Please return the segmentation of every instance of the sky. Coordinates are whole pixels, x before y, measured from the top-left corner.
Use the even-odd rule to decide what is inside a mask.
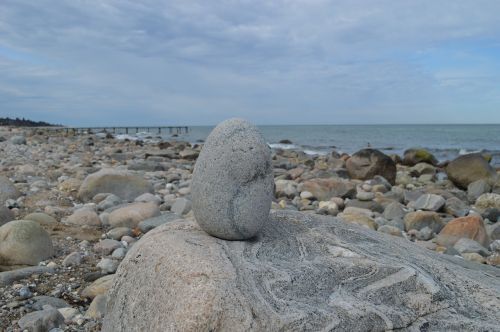
[[[500,123],[500,0],[390,0],[216,0],[140,0],[0,0],[0,116],[21,117],[74,126],[175,125],[211,125],[231,117],[243,117],[257,124],[388,124],[411,123]]]

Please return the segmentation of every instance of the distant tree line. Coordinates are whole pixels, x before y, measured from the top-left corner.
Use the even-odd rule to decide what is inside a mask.
[[[6,126],[27,127],[47,127],[56,126],[60,126],[62,125],[51,124],[46,122],[40,121],[34,121],[23,118],[22,119],[18,118],[13,119],[6,117],[8,118],[0,118],[0,126]]]

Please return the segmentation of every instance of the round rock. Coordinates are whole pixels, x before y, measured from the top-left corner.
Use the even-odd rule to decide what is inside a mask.
[[[256,127],[245,120],[239,119],[229,119],[218,125],[210,134],[197,160],[193,174],[192,185],[192,208],[195,217],[201,228],[211,235],[228,240],[242,240],[254,237],[268,219],[273,193],[273,179],[270,149]]]

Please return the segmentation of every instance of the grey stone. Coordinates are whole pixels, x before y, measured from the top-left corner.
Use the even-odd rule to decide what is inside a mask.
[[[417,210],[436,211],[440,210],[444,205],[445,204],[445,200],[442,196],[433,194],[425,194],[421,196],[416,200],[416,201],[409,204],[409,206]]]
[[[0,227],[0,265],[36,265],[40,262],[53,256],[54,250],[50,236],[37,222],[29,220],[16,220],[7,223]]]
[[[158,197],[150,193],[146,193],[137,197],[134,201],[137,202],[153,202],[159,205],[161,204],[161,199]]]
[[[140,222],[138,226],[142,233],[146,233],[154,228],[164,224],[181,218],[180,216],[174,213],[170,212],[166,212],[161,215],[153,218],[147,219],[141,222]]]
[[[106,233],[106,234],[108,238],[115,240],[120,240],[123,236],[128,235],[132,235],[132,229],[131,229],[128,227],[119,227],[111,229],[109,232]]]
[[[15,215],[13,213],[10,209],[3,205],[0,205],[0,226],[4,225],[4,224],[9,222],[15,219]]]
[[[43,310],[34,312],[27,314],[21,318],[18,322],[19,327],[23,330],[27,330],[31,332],[45,332],[51,329],[59,327],[64,325],[64,317],[60,314],[58,310],[50,306],[46,306]]]
[[[457,250],[460,254],[467,253],[477,253],[483,256],[487,256],[491,253],[484,247],[476,241],[466,238],[461,238],[454,244],[453,248]]]
[[[460,156],[449,163],[445,169],[448,177],[455,185],[466,190],[469,184],[480,179],[490,179],[496,176],[495,170],[487,161],[481,153],[473,153]]]
[[[193,210],[196,220],[205,231],[214,236],[226,239],[239,240],[248,239],[256,235],[268,219],[274,187],[270,149],[266,142],[256,127],[243,119],[231,119],[223,122],[216,127],[208,137],[195,165],[192,180],[192,192]]]
[[[456,217],[462,217],[467,215],[469,211],[470,210],[468,205],[464,202],[458,198],[454,197],[453,197],[446,199],[444,210],[447,213]]]
[[[103,169],[95,173],[88,175],[83,182],[78,193],[79,198],[83,200],[89,200],[97,194],[100,193],[112,193],[124,200],[131,201],[140,195],[147,192],[152,193],[153,189],[152,185],[148,181],[141,177],[129,172],[113,169]]]
[[[494,223],[499,221],[500,219],[500,209],[498,208],[487,208],[481,213],[481,217],[482,215],[483,219],[487,219]]]
[[[171,208],[171,211],[179,215],[183,215],[191,211],[192,204],[191,201],[183,197],[179,197],[181,198],[177,198]]]
[[[160,215],[160,210],[157,204],[152,202],[135,202],[119,208],[114,210],[109,214],[108,218],[108,222],[111,228],[122,227],[126,227],[133,228],[137,227],[140,222],[147,219]]]
[[[443,228],[444,224],[442,220],[439,215],[435,212],[429,211],[414,211],[416,212],[411,212],[405,215],[404,222],[406,231],[409,231],[413,229],[417,230],[421,230],[425,227],[429,227],[435,233],[437,233]]]
[[[362,149],[351,156],[346,162],[346,167],[351,178],[363,180],[367,180],[371,179],[377,175],[383,176],[390,184],[394,184],[396,177],[396,165],[391,158],[380,151],[375,149]]]
[[[117,260],[109,258],[102,258],[100,262],[96,265],[103,273],[109,273],[107,274],[115,273],[117,269],[120,262]]]
[[[8,285],[18,280],[24,279],[34,274],[50,273],[54,273],[55,271],[54,267],[42,266],[35,266],[31,267],[22,268],[10,271],[0,272],[0,286]]]
[[[469,200],[469,201],[474,202],[483,194],[491,191],[491,187],[487,180],[483,179],[479,179],[469,184],[467,188],[467,196]]]
[[[77,266],[81,264],[83,259],[83,257],[81,253],[79,252],[73,252],[68,255],[65,258],[62,263],[62,265],[66,267],[73,266]]]
[[[106,198],[98,203],[97,208],[99,211],[103,211],[119,205],[122,203],[122,199],[119,197],[113,194],[110,194],[106,196]]]
[[[71,215],[67,218],[65,222],[69,224],[77,225],[82,226],[89,226],[96,227],[101,226],[101,221],[99,217],[95,211],[91,208],[87,207],[84,207],[77,210]]]
[[[111,254],[114,250],[121,247],[122,246],[120,242],[116,240],[110,239],[104,239],[94,245],[94,251],[102,255],[107,255]]]
[[[489,208],[493,208],[500,209],[500,194],[490,193],[486,193],[482,195],[476,200],[475,207],[476,207],[481,210],[485,210]]]
[[[356,197],[359,201],[371,201],[374,199],[375,195],[373,192],[358,191]]]
[[[4,205],[5,201],[9,199],[17,199],[20,195],[20,193],[16,187],[7,177],[3,176],[0,175],[0,205]]]
[[[20,135],[15,135],[10,138],[10,142],[15,145],[26,145],[26,138],[24,136]]]
[[[430,331],[497,330],[500,319],[500,311],[494,309],[500,307],[500,271],[494,267],[480,265],[446,255],[440,255],[398,237],[388,239],[386,235],[353,225],[340,222],[335,218],[287,211],[271,211],[270,217],[255,241],[226,241],[208,236],[192,221],[165,224],[148,233],[132,248],[115,275],[115,282],[108,295],[108,310],[103,323],[103,331],[162,331],[166,329],[188,331],[382,331],[389,330]]]
[[[36,296],[31,299],[33,301],[33,305],[32,306],[34,310],[43,310],[44,305],[49,305],[57,309],[71,306],[68,303],[62,299],[54,297],[42,295],[38,296]]]
[[[106,310],[107,300],[107,295],[103,294],[100,294],[95,297],[91,303],[85,315],[86,318],[95,319],[100,319],[105,316]]]
[[[346,200],[345,203],[345,207],[354,207],[366,209],[380,213],[383,213],[384,209],[383,206],[375,201],[362,201],[357,199],[353,199],[351,200]]]
[[[25,299],[27,299],[33,296],[33,294],[28,286],[23,286],[18,292],[20,298],[24,300]]]
[[[385,208],[383,213],[383,217],[389,220],[400,219],[402,219],[406,213],[406,212],[403,205],[397,202],[395,202],[388,204]]]
[[[124,248],[118,248],[114,250],[111,256],[116,259],[122,259],[126,256],[127,250]]]

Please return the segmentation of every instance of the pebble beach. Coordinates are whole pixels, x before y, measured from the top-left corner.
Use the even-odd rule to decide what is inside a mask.
[[[204,143],[191,143],[152,136],[141,140],[132,140],[106,133],[73,135],[69,133],[17,128],[1,127],[0,132],[0,323],[1,331],[100,331],[107,312],[108,293],[114,282],[115,274],[129,251],[150,231],[165,224],[188,225],[195,221],[191,188],[194,166]],[[270,148],[274,185],[271,209],[274,213],[295,211],[306,216],[317,215],[342,222],[354,232],[361,228],[379,234],[388,244],[397,238],[437,255],[498,271],[500,267],[500,171],[490,164],[491,156],[481,153],[465,154],[453,160],[439,161],[425,148],[409,148],[401,154],[386,154],[376,149],[366,148],[350,155],[332,149],[325,155],[312,155],[293,149]],[[499,306],[498,293],[496,299],[491,299],[493,306]],[[198,197],[211,194],[204,190]]]

